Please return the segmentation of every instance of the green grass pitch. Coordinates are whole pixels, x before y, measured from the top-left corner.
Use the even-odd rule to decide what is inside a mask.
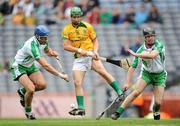
[[[17,119],[0,119],[0,126],[180,126],[180,119],[169,119],[157,121],[152,120],[152,119],[134,118],[124,118],[116,120],[115,121],[107,118],[104,118],[100,120],[90,119],[84,118],[86,119],[41,119],[35,120]]]

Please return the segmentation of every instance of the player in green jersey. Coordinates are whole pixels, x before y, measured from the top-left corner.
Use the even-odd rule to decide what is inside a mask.
[[[159,121],[160,117],[160,107],[163,99],[164,91],[167,75],[167,73],[165,69],[165,47],[161,40],[157,39],[156,38],[155,30],[151,28],[147,27],[148,28],[143,29],[144,40],[144,44],[138,49],[136,53],[129,49],[130,50],[128,50],[131,55],[135,57],[130,68],[129,69],[127,74],[126,83],[123,88],[126,90],[131,87],[133,74],[138,65],[138,63],[141,59],[142,63],[141,74],[135,85],[134,91],[128,95],[116,112],[111,115],[111,118],[115,120],[119,118],[123,112],[126,107],[140,94],[142,93],[146,86],[151,85],[153,86],[153,90],[155,101],[153,108],[154,119]]]
[[[34,62],[36,61],[44,68],[49,72],[52,74],[64,79],[64,80],[68,80],[68,76],[58,71],[48,63],[46,59],[42,57],[42,52],[44,51],[48,56],[57,57],[58,53],[50,48],[48,45],[48,39],[49,31],[46,26],[40,25],[35,28],[35,31],[34,36],[27,40],[22,47],[18,50],[13,63],[11,67],[12,74],[15,81],[19,81],[19,82],[23,87],[18,90],[18,93],[21,99],[20,100],[21,105],[24,107],[25,114],[27,118],[32,120],[36,119],[33,113],[32,114],[31,105],[32,101],[35,91],[39,91],[45,89],[46,87],[46,83],[44,78],[42,74],[39,70],[35,65]]]

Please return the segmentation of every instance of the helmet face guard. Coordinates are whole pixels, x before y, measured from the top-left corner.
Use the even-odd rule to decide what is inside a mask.
[[[48,40],[48,36],[37,36],[38,39],[41,43],[42,41],[42,44],[47,42]]]

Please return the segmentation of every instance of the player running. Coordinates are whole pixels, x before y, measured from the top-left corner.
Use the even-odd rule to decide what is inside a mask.
[[[140,47],[136,53],[135,54],[132,50],[128,50],[130,54],[134,56],[135,57],[133,61],[132,66],[129,68],[126,81],[126,85],[124,85],[124,89],[126,90],[130,87],[132,83],[131,82],[135,68],[137,68],[139,60],[141,59],[142,61],[142,68],[140,77],[137,81],[135,86],[135,90],[130,94],[128,95],[121,105],[114,114],[111,115],[111,118],[115,120],[120,117],[124,110],[138,95],[142,93],[146,86],[151,85],[153,86],[153,90],[155,101],[153,108],[154,121],[155,120],[160,120],[160,107],[163,99],[164,91],[167,75],[167,73],[165,69],[165,47],[160,39],[156,39],[156,35],[154,30],[153,29],[148,27],[148,28],[143,29],[144,40],[144,44]]]
[[[107,72],[102,63],[99,59],[99,53],[98,55],[99,46],[97,38],[96,33],[93,28],[89,23],[82,21],[81,20],[82,12],[80,8],[78,7],[73,7],[70,12],[71,16],[71,23],[67,24],[64,28],[62,34],[62,38],[63,42],[64,50],[74,53],[75,60],[74,61],[72,71],[73,69],[73,76],[75,88],[76,97],[78,108],[75,108],[68,113],[71,115],[81,115],[81,116],[85,115],[84,102],[84,95],[82,86],[83,80],[87,71],[90,69],[94,70],[96,72],[104,78],[116,92],[121,100],[123,97],[123,93],[120,88],[118,82],[114,79],[112,75]],[[95,54],[91,57],[89,56],[93,54]]]
[[[42,51],[44,51],[48,56],[57,57],[58,53],[50,48],[48,43],[48,39],[49,31],[46,26],[40,25],[35,28],[34,36],[27,40],[22,47],[18,50],[13,63],[11,67],[12,67],[12,72],[13,78],[15,81],[19,81],[19,82],[23,87],[21,88],[17,91],[20,97],[20,102],[24,109],[26,117],[31,120],[36,119],[33,113],[32,114],[32,109],[31,105],[33,97],[35,91],[39,91],[45,89],[46,87],[46,83],[44,78],[42,74],[39,70],[35,65],[34,62],[36,61],[44,68],[49,72],[52,74],[64,79],[64,80],[68,80],[68,76],[58,71],[47,62],[45,58],[42,57]]]

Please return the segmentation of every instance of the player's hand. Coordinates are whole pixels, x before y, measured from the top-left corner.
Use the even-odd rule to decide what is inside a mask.
[[[131,84],[126,84],[123,86],[123,90],[126,91],[130,88]]]
[[[81,55],[79,56],[87,56],[87,54],[88,52],[84,50],[79,48],[77,52]]]
[[[68,75],[67,74],[59,73],[59,75],[58,76],[68,82],[69,82]]]
[[[56,51],[52,51],[51,54],[51,56],[56,57],[60,56],[59,55]]]
[[[95,60],[99,60],[99,56],[100,57],[98,53],[99,52],[94,52],[94,55],[91,57]]]
[[[87,51],[87,56],[91,56],[94,60],[99,60],[99,56],[98,52]]]
[[[128,52],[132,55],[136,57],[137,56],[135,52],[130,49],[127,49]]]
[[[69,78],[67,74],[63,74],[63,79],[68,82],[69,82]]]

